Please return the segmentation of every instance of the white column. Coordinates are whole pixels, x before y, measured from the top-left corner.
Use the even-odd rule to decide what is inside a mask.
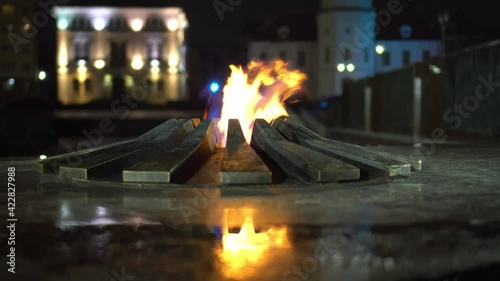
[[[371,107],[372,101],[372,89],[370,86],[366,86],[365,88],[364,105],[364,126],[366,131],[371,131],[371,111],[372,105]]]
[[[58,90],[58,100],[65,104],[69,103],[72,95],[71,96],[70,81],[67,67],[70,57],[72,56],[71,52],[71,48],[70,37],[69,31],[65,30],[58,30],[57,51]],[[59,73],[59,67],[66,67],[66,73],[63,74]]]
[[[413,136],[414,140],[416,140],[420,138],[421,128],[421,108],[422,86],[422,79],[419,77],[415,77],[417,78],[414,78],[413,101]]]

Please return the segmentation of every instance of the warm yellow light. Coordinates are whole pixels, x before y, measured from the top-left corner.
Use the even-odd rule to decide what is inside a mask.
[[[156,74],[157,74],[161,71],[160,70],[158,66],[155,66],[151,68],[151,73]]]
[[[105,67],[105,61],[101,59],[97,60],[94,63],[94,67],[98,69],[101,69]]]
[[[337,65],[337,69],[339,72],[343,72],[345,69],[345,64],[341,64],[343,63]]]
[[[44,71],[40,71],[38,76],[39,80],[44,81],[47,76],[46,72]]]
[[[24,30],[27,31],[31,28],[30,24],[26,23],[23,27]]]
[[[131,29],[136,32],[140,31],[143,27],[143,21],[140,19],[135,19],[131,21],[130,24]]]
[[[140,70],[143,66],[144,64],[140,55],[135,55],[137,56],[134,56],[132,61],[131,63],[131,67],[135,70]]]
[[[79,74],[85,74],[87,72],[87,68],[84,66],[79,66],[77,70]]]
[[[68,43],[67,41],[69,40],[66,40],[68,36],[66,32],[60,34],[61,37],[59,41],[58,60],[58,65],[62,67],[67,66],[68,64],[68,49],[67,45]]]
[[[179,62],[179,58],[177,54],[171,54],[168,61],[168,66],[170,67],[174,67],[178,66]]]
[[[123,78],[125,78],[125,85],[128,89],[129,88],[133,87],[135,83],[134,82],[133,78],[129,75],[127,75]]]
[[[87,76],[86,72],[80,72],[79,72],[78,76],[78,80],[80,83],[84,83],[87,77]],[[86,71],[86,69],[84,70]]]
[[[69,62],[65,59],[60,59],[59,62],[59,66],[62,67],[66,67],[68,63]]]
[[[176,67],[169,67],[168,70],[169,73],[172,74],[176,74],[178,72],[178,68]]]
[[[167,28],[171,31],[176,31],[179,27],[179,21],[176,19],[172,18],[167,21]]]
[[[104,83],[112,83],[112,76],[109,74],[105,74],[103,80]]]
[[[376,51],[379,55],[384,53],[385,49],[384,46],[380,45],[377,45],[375,48]]]
[[[355,66],[351,63],[347,65],[347,68],[348,72],[353,72],[355,70]]]
[[[68,70],[66,66],[61,66],[59,69],[59,73],[62,74],[66,74]]]

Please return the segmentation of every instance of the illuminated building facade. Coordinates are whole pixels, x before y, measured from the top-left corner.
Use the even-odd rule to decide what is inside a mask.
[[[187,98],[185,63],[185,54],[184,33],[188,23],[183,10],[179,8],[129,8],[95,7],[55,7],[54,12],[58,30],[57,55],[58,77],[58,100],[64,104],[83,104],[100,99],[120,99],[123,94],[140,101],[156,104],[163,104],[169,101],[179,101]]]
[[[440,35],[437,29],[424,20],[416,16],[410,17],[406,15],[397,17],[403,6],[399,1],[394,0],[388,1],[386,9],[377,13],[373,5],[373,0],[322,0],[320,12],[313,17],[300,15],[284,16],[268,21],[255,35],[249,45],[248,59],[270,60],[277,58],[282,58],[290,62],[292,66],[298,68],[308,75],[307,87],[313,100],[321,100],[342,94],[342,81],[347,80],[356,80],[372,76],[376,74],[391,71],[413,63],[422,62],[438,55],[441,45]],[[386,13],[392,13],[390,20],[386,20]]]
[[[322,98],[342,95],[342,80],[356,80],[372,76],[377,73],[381,73],[394,70],[413,63],[420,62],[437,55],[441,44],[439,36],[434,37],[435,30],[429,29],[429,23],[417,16],[397,16],[402,12],[404,4],[395,0],[388,1],[384,10],[375,11],[372,0],[321,0],[321,9],[318,15],[318,95]]]

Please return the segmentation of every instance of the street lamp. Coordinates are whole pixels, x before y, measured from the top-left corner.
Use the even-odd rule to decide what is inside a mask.
[[[46,72],[44,71],[40,71],[38,75],[38,79],[41,81],[45,80],[45,79],[47,76]]]
[[[104,29],[106,25],[106,23],[104,19],[102,18],[96,18],[93,23],[94,28],[96,31],[100,31]]]
[[[94,66],[96,69],[100,69],[104,68],[106,64],[104,60],[100,59],[99,59],[94,62]]]
[[[443,13],[438,15],[438,21],[440,26],[442,38],[442,53],[444,54],[446,51],[446,34],[447,28],[449,21],[449,14],[447,11]]]
[[[375,47],[376,53],[380,55],[384,53],[385,49],[386,48],[382,45],[378,45]]]
[[[376,58],[375,64],[376,70],[377,73],[381,68],[382,66],[382,55],[383,55],[385,51],[385,47],[382,45],[377,45],[375,48],[376,53],[379,55],[379,58]]]

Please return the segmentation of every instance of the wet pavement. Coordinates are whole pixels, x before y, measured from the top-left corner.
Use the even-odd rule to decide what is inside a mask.
[[[15,275],[8,272],[6,265],[0,274],[0,280],[99,280],[106,281],[139,280],[417,280],[500,280],[496,267],[500,261],[500,146],[476,147],[455,145],[438,147],[424,159],[423,170],[414,172],[408,178],[382,179],[315,185],[306,185],[292,182],[271,186],[230,187],[165,185],[139,185],[110,182],[69,181],[35,172],[35,160],[22,159],[0,162],[1,209],[0,220],[7,226],[7,166],[16,167],[16,221]],[[2,226],[0,249],[5,260],[11,249],[7,244],[7,230]],[[382,149],[403,154],[411,154],[411,147],[391,146]]]

